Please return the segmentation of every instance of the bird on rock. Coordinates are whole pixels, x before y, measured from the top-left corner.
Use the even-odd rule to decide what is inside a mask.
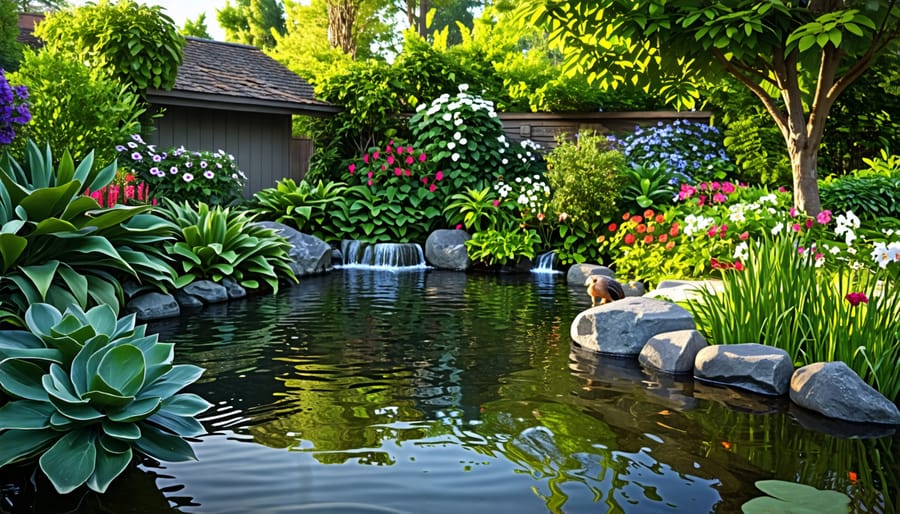
[[[601,275],[590,275],[585,282],[587,289],[587,293],[591,296],[592,302],[592,307],[596,306],[598,297],[600,300],[600,305],[614,301],[623,299],[625,295],[622,285],[617,281],[611,278]]]

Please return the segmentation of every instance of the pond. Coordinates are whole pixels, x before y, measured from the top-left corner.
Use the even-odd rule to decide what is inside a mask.
[[[86,492],[61,497],[47,493],[48,483],[25,469],[5,470],[0,477],[0,512],[369,513],[735,513],[747,500],[760,495],[753,482],[763,479],[798,481],[818,488],[842,490],[852,497],[855,512],[893,512],[897,509],[898,435],[854,440],[825,434],[834,426],[785,402],[644,372],[634,362],[584,354],[570,346],[569,327],[576,314],[591,304],[583,288],[566,286],[564,275],[482,275],[435,271],[393,272],[349,269],[302,279],[301,284],[274,295],[234,301],[149,326],[165,341],[176,343],[176,360],[207,367],[205,376],[190,388],[215,405],[201,417],[210,434],[193,442],[199,461],[182,463],[143,462],[121,476],[104,496]]]

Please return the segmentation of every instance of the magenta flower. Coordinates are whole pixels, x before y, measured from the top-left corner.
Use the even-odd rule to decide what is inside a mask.
[[[792,225],[792,227],[793,231],[798,232],[800,232],[802,229],[801,225],[796,223]]]
[[[368,187],[373,185],[373,182],[370,178],[367,182]]]
[[[429,187],[429,191],[432,192],[434,192],[436,190],[436,186],[435,184],[431,184]]]
[[[464,227],[463,226],[462,224],[457,224],[455,228],[457,229],[455,230],[460,230]]]
[[[419,156],[419,161],[421,162],[425,162],[426,158],[427,158],[425,153],[421,153]]]
[[[403,153],[404,151],[404,147],[400,146],[398,146],[396,150],[396,153],[399,155]]]
[[[498,200],[493,200],[492,204],[493,204],[494,207],[498,207],[500,205],[500,201]]]
[[[797,213],[797,209],[795,207],[791,207],[789,211],[789,215],[792,217],[796,217]]]
[[[367,164],[369,163],[369,154],[365,154],[363,158],[363,162]]]
[[[848,293],[845,297],[850,304],[854,307],[861,303],[865,303],[868,304],[868,298],[864,293],[860,292],[854,292],[852,293]]]
[[[348,168],[351,175],[355,173],[356,169],[355,163],[351,163]]]
[[[722,185],[722,192],[726,194],[730,194],[734,192],[735,190],[735,185],[729,182],[724,182]]]
[[[371,179],[372,178],[373,178],[374,173],[371,171],[370,170],[367,174],[367,177]]]
[[[807,219],[805,223],[805,227],[808,229],[812,227],[813,223],[813,220],[811,219]]]
[[[831,220],[832,211],[828,210],[822,210],[816,217],[817,222],[824,225],[829,223]]]
[[[414,152],[413,147],[409,146],[407,148],[407,153],[412,154]]]
[[[444,176],[442,171],[438,171],[435,176],[435,180],[437,181],[441,181],[442,180]]]
[[[713,196],[712,201],[715,203],[724,203],[727,199],[726,195],[725,195],[720,192],[716,192]]]
[[[414,163],[414,158],[410,155],[406,157],[405,161],[407,165],[410,165]]]
[[[406,169],[404,174],[405,174],[406,178],[407,177],[411,176],[411,171],[408,169]]]
[[[401,168],[397,167],[394,170],[395,177],[396,176],[402,176],[403,172],[403,171]]]
[[[377,152],[374,152],[372,156],[374,158],[372,159],[378,160],[380,156],[380,152],[376,151]]]
[[[391,155],[390,154],[387,158],[387,164],[389,165],[393,165],[395,161],[395,158]]]
[[[427,177],[422,177],[421,180],[423,184],[428,184],[428,177],[426,176]]]

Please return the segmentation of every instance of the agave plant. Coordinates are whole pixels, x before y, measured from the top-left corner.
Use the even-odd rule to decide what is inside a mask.
[[[247,289],[257,289],[264,283],[277,292],[280,277],[296,281],[296,277],[290,265],[292,261],[289,255],[291,245],[273,229],[254,224],[252,215],[245,211],[235,211],[228,208],[212,207],[200,202],[196,208],[186,202],[182,204],[164,200],[165,207],[159,212],[178,227],[177,240],[165,244],[166,251],[175,259],[183,272],[176,281],[177,287],[182,287],[198,279],[208,279],[218,283],[228,277]]]
[[[148,213],[149,206],[101,208],[95,200],[81,194],[85,189],[96,190],[110,183],[115,174],[116,163],[98,169],[93,166],[93,155],[89,155],[76,167],[68,151],[63,155],[57,168],[53,168],[53,157],[49,146],[42,153],[32,141],[28,141],[25,164],[21,165],[7,153],[0,161],[0,325],[7,323],[22,327],[22,315],[31,303],[46,302],[61,308],[74,304],[86,308],[92,305],[107,304],[116,310],[125,301],[120,279],[127,277],[165,289],[175,273],[160,254],[159,241],[171,237],[173,227],[160,218]]]
[[[92,490],[102,493],[133,459],[135,451],[163,461],[182,461],[196,458],[191,447],[183,438],[203,434],[206,430],[193,418],[211,405],[195,394],[177,392],[201,376],[203,369],[192,365],[172,365],[174,344],[160,343],[155,335],[146,336],[144,325],[136,327],[134,314],[118,320],[113,309],[105,304],[86,311],[74,306],[62,313],[51,305],[38,303],[29,307],[25,315],[28,330],[0,331],[0,387],[12,400],[0,407],[0,467],[38,458],[39,466],[58,492],[65,494],[85,484]]]

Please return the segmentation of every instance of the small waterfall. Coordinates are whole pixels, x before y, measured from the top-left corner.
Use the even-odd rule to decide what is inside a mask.
[[[553,268],[556,261],[556,253],[552,251],[539,255],[536,262],[535,267],[531,269],[531,273],[554,274],[562,273],[562,272]]]
[[[422,247],[415,243],[377,243],[373,244],[354,240],[343,240],[341,245],[342,267],[347,268],[356,268],[398,270],[427,269]]]

